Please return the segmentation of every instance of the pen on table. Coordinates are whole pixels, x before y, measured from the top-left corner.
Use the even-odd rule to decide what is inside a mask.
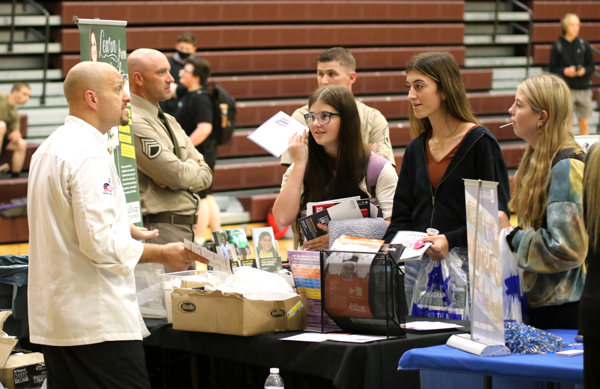
[[[507,124],[506,124],[499,127],[499,128],[503,128],[513,124],[512,122]]]

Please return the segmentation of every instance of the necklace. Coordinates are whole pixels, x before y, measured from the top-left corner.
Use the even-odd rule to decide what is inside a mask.
[[[450,132],[450,134],[445,137],[440,141],[437,141],[430,137],[430,141],[438,147],[434,147],[430,146],[430,149],[434,150],[438,150],[442,148],[444,143],[449,139],[455,137],[461,123],[460,120],[454,130]],[[445,126],[449,129],[447,125]]]

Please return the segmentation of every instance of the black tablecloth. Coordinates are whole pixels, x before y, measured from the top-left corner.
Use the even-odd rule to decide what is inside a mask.
[[[451,334],[469,331],[468,323],[460,322],[466,327],[461,331],[421,334],[407,334],[406,338],[399,338],[363,344],[356,344],[327,341],[320,343],[281,341],[282,338],[291,336],[299,332],[289,332],[246,337],[174,330],[165,320],[146,319],[146,323],[152,335],[144,340],[144,345],[218,357],[235,362],[264,367],[278,367],[283,371],[313,375],[330,380],[337,389],[370,388],[414,388],[415,378],[414,372],[397,370],[398,362],[403,353],[410,349],[444,344]]]

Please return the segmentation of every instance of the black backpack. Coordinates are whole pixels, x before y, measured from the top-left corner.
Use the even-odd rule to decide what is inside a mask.
[[[212,134],[218,145],[223,145],[229,142],[235,129],[237,112],[235,99],[231,97],[227,91],[215,83],[213,82],[208,83],[206,88],[210,94],[213,100],[214,106],[213,125]]]

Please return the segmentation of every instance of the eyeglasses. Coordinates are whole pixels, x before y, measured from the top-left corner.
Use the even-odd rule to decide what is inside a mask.
[[[340,116],[340,114],[326,111],[323,111],[317,114],[309,113],[305,113],[304,117],[306,124],[310,127],[315,120],[319,120],[318,121],[321,125],[325,125],[329,123],[332,116]]]

